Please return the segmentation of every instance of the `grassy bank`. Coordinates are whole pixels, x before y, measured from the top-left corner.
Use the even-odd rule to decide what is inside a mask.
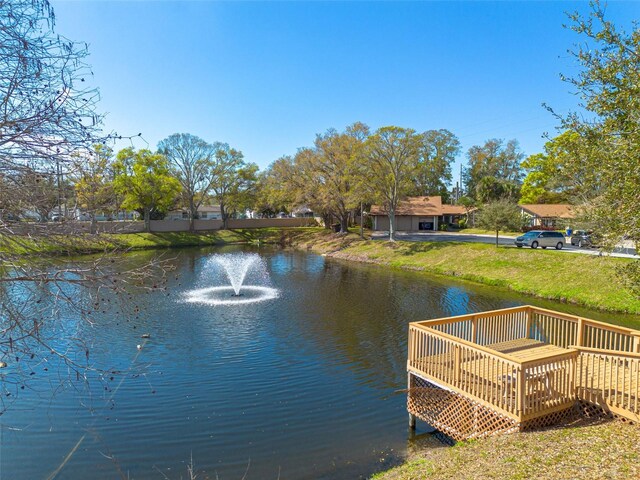
[[[363,240],[356,234],[339,235],[320,228],[261,229],[229,230],[204,233],[151,233],[84,235],[73,236],[53,235],[42,238],[0,235],[0,255],[15,256],[73,255],[98,252],[234,244],[275,244],[308,250],[346,260],[370,263],[455,277],[483,284],[502,287],[518,292],[538,297],[572,303],[602,310],[640,314],[640,300],[622,287],[616,275],[616,268],[629,263],[627,259],[571,254],[551,251],[497,247],[489,244],[453,242],[394,242]]]
[[[193,233],[189,232],[145,233],[52,235],[42,236],[27,236],[0,234],[0,255],[11,256],[55,256],[89,254],[110,251],[119,252],[137,250],[237,244],[291,244],[293,239],[315,238],[324,229],[314,228],[265,228],[260,229],[226,230]]]
[[[460,278],[482,284],[501,287],[537,297],[571,303],[595,309],[640,314],[640,299],[622,287],[615,270],[633,260],[566,253],[547,250],[518,249],[479,243],[447,242],[393,242],[362,240],[355,234],[343,236],[323,232],[307,233],[291,237],[290,242],[295,246],[349,261],[363,262]]]
[[[231,231],[218,231],[210,233],[191,233],[187,232],[165,233],[98,234],[100,235],[81,234],[71,236],[67,235],[50,235],[41,237],[8,235],[0,235],[0,254],[19,256],[33,255],[38,256],[63,255],[73,255],[111,251],[121,251],[194,246],[218,245],[234,243],[243,243],[247,241],[241,234]]]
[[[617,421],[596,422],[585,420],[579,420],[562,428],[493,437],[476,441],[461,443],[451,448],[417,450],[402,466],[374,476],[375,480],[407,480],[430,479],[444,480],[511,479],[527,479],[550,480],[576,478],[601,479],[623,479],[640,478],[640,428]]]

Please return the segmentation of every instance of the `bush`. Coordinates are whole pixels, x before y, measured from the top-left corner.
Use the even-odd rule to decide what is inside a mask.
[[[462,218],[458,220],[458,227],[461,229],[467,228],[467,222],[466,218]]]

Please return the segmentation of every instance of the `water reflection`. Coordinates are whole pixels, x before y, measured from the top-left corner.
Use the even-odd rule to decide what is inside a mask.
[[[178,302],[181,293],[200,286],[205,257],[216,249],[193,249],[171,254],[169,264],[174,268],[165,292],[138,295],[130,299],[141,311],[125,315],[109,302],[95,317],[95,325],[77,324],[74,315],[62,315],[75,334],[92,343],[92,362],[116,372],[100,381],[90,380],[90,394],[64,387],[55,397],[34,394],[49,389],[51,379],[39,373],[11,410],[2,417],[2,451],[0,469],[7,478],[46,478],[68,454],[84,434],[88,435],[66,465],[60,478],[83,479],[90,470],[93,478],[115,478],[119,469],[138,479],[157,479],[161,472],[173,479],[186,474],[186,464],[192,454],[198,468],[212,478],[241,478],[251,458],[248,479],[275,478],[359,478],[389,465],[421,443],[440,449],[438,440],[426,434],[408,438],[405,395],[393,393],[405,387],[407,325],[411,321],[532,303],[532,299],[499,290],[364,265],[357,265],[302,253],[262,250],[274,287],[281,291],[280,297],[264,303],[221,308]],[[621,322],[638,322],[635,317],[597,315],[571,306],[535,301],[540,306]],[[147,252],[126,256],[127,269],[136,266],[157,253]],[[141,350],[136,349],[143,333],[151,334]],[[72,340],[61,335],[61,345]],[[38,462],[32,462],[33,452],[38,452]]]

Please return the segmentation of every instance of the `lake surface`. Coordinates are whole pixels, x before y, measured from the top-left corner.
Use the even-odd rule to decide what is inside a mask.
[[[499,290],[372,266],[350,264],[307,253],[262,250],[272,286],[280,291],[278,298],[251,305],[209,306],[182,302],[185,291],[208,286],[213,282],[203,270],[215,249],[183,250],[176,254],[167,293],[148,293],[135,298],[141,313],[122,316],[108,309],[93,325],[77,325],[73,331],[91,344],[92,362],[115,371],[102,382],[89,378],[85,386],[58,380],[61,374],[54,369],[34,369],[28,385],[0,418],[0,479],[129,479],[187,478],[187,465],[192,458],[200,479],[257,479],[362,479],[401,460],[416,440],[437,449],[445,447],[420,424],[416,436],[408,430],[404,390],[406,383],[406,342],[408,322],[532,303],[598,319],[638,326],[637,317],[604,315],[565,305],[540,301]],[[129,264],[142,263],[158,253],[129,254]],[[143,341],[140,334],[149,333],[151,338]]]

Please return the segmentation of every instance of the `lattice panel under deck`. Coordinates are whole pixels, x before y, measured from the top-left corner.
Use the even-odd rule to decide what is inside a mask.
[[[519,430],[519,425],[516,420],[502,415],[459,394],[451,391],[442,389],[418,377],[411,375],[410,386],[408,394],[408,411],[425,422],[456,440],[465,440],[503,433],[511,433]]]
[[[577,404],[579,413],[586,418],[614,418],[623,422],[637,425],[639,424],[628,418],[610,411],[607,407],[582,400],[578,400]]]

